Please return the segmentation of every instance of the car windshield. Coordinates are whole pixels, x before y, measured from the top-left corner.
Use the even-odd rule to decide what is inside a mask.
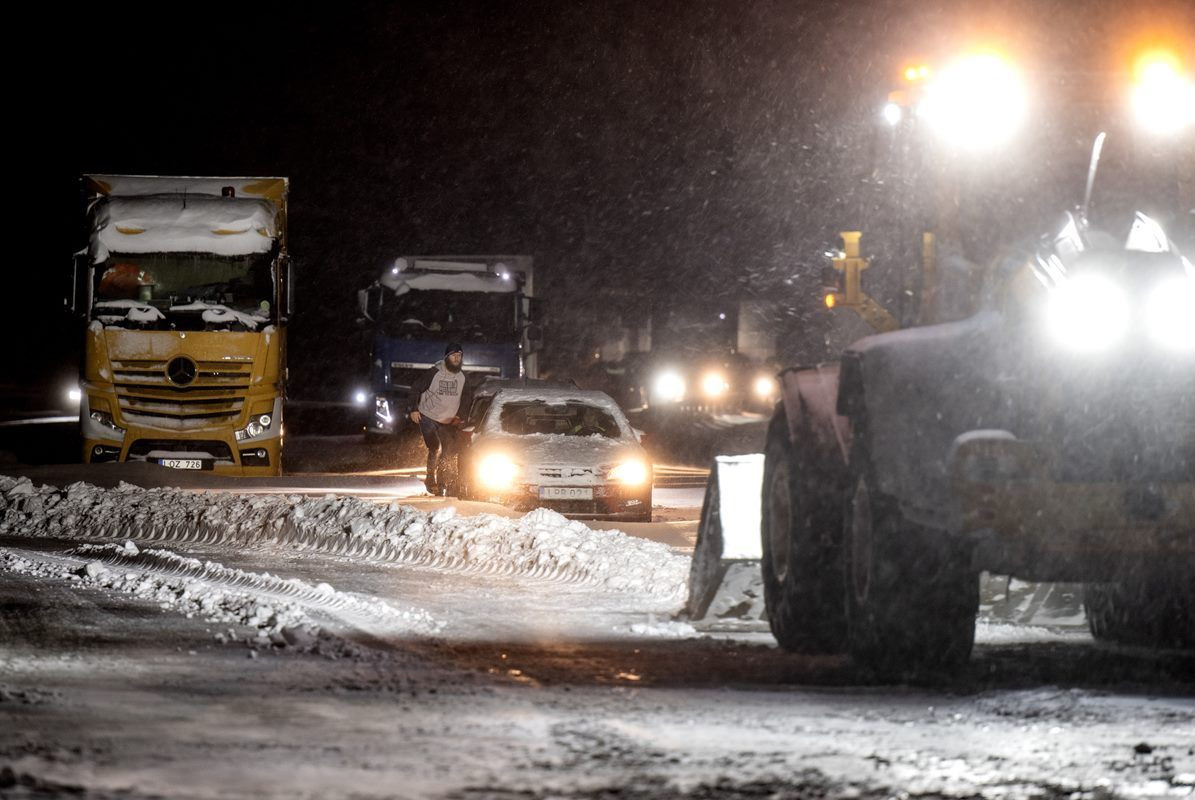
[[[93,277],[95,302],[92,316],[105,324],[167,329],[198,330],[221,324],[252,329],[273,319],[275,311],[275,296],[271,253],[229,257],[198,253],[163,253],[142,255],[115,255],[95,268]]]
[[[573,436],[601,436],[607,438],[620,438],[621,432],[618,422],[608,410],[586,403],[574,401],[554,403],[539,400],[507,403],[502,406],[500,413],[500,427],[503,432],[518,435],[541,434],[559,434]]]

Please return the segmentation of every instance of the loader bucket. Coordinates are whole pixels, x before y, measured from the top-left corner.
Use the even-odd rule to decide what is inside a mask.
[[[762,620],[765,613],[760,572],[761,547],[760,528],[760,508],[764,460],[763,454],[716,456],[707,483],[694,553],[692,558],[686,611],[690,620]]]

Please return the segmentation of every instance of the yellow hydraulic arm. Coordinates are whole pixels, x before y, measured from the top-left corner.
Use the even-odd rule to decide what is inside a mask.
[[[865,292],[861,288],[861,273],[870,265],[868,260],[860,256],[860,245],[861,231],[845,231],[840,233],[844,245],[842,255],[832,260],[834,268],[841,276],[837,290],[827,292],[824,298],[826,307],[831,309],[841,307],[854,311],[867,323],[879,332],[893,331],[899,328],[897,319]]]

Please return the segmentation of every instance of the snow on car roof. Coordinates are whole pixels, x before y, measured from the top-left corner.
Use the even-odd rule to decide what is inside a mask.
[[[209,253],[226,256],[236,256],[270,252],[278,232],[276,209],[270,201],[253,198],[227,198],[191,195],[150,195],[126,197],[110,197],[98,202],[93,209],[92,232],[90,247],[92,258],[97,262],[107,259],[111,253],[136,254],[175,252]]]

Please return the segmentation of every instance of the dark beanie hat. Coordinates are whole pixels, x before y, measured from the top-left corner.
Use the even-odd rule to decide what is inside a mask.
[[[456,353],[463,353],[463,349],[460,343],[454,342],[450,342],[446,347],[444,354],[446,356]]]

